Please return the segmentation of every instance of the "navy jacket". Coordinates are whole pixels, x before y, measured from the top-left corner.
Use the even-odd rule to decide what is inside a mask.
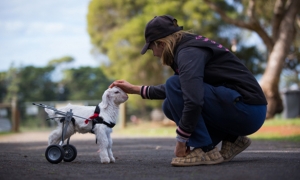
[[[247,104],[260,105],[266,105],[267,101],[261,88],[254,76],[252,74],[233,53],[221,45],[203,36],[188,34],[186,34],[174,49],[174,61],[171,67],[179,77],[183,94],[184,104],[184,110],[179,124],[179,128],[189,133],[193,132],[194,129],[200,116],[203,104],[203,82],[214,86],[223,86],[235,90],[241,94],[243,102]],[[150,99],[162,99],[166,98],[164,84],[161,85],[144,87],[141,93],[142,97]]]

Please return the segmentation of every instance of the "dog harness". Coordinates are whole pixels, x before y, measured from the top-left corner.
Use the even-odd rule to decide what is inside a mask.
[[[63,118],[60,118],[60,123],[64,123],[65,119],[66,121],[65,117],[61,117]],[[75,125],[75,119],[72,117],[71,121],[73,125],[74,127]]]
[[[112,128],[115,126],[115,123],[111,123],[111,122],[109,123],[105,121],[104,120],[100,115],[99,117],[100,112],[100,108],[98,104],[96,107],[93,115],[88,118],[91,120],[92,120],[92,126],[91,133],[95,134],[94,133],[94,131],[93,130],[95,125],[98,124],[104,124],[109,127]],[[85,120],[85,123],[88,124],[89,120],[87,120],[89,119]]]
[[[104,120],[100,115],[99,117],[100,112],[100,108],[98,104],[96,107],[93,115],[88,118],[90,119],[86,119],[85,122],[87,125],[89,121],[92,120],[92,128],[90,132],[94,134],[95,134],[94,130],[93,130],[96,124],[104,124],[109,127],[112,128],[115,126],[115,123],[108,123],[105,121]],[[97,137],[96,139],[96,145],[97,143]]]

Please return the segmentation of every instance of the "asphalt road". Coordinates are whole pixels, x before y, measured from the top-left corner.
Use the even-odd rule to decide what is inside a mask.
[[[250,147],[236,157],[230,162],[217,165],[207,165],[188,167],[174,167],[170,165],[171,160],[173,157],[173,149],[175,144],[175,140],[171,138],[135,138],[115,137],[113,147],[114,155],[116,159],[116,163],[110,164],[101,164],[97,152],[98,148],[93,138],[71,140],[70,144],[75,146],[78,153],[76,159],[71,162],[62,162],[58,164],[52,164],[47,161],[44,154],[47,147],[47,140],[42,141],[0,141],[0,180],[12,180],[25,179],[36,180],[59,179],[86,180],[90,179],[125,180],[156,180],[173,179],[171,180],[204,179],[238,180],[257,179],[262,180],[266,179],[279,180],[285,179],[292,180],[300,180],[300,143],[286,142],[254,141]]]

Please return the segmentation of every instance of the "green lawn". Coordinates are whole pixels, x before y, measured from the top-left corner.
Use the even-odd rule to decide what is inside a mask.
[[[264,124],[264,126],[284,126],[291,125],[300,126],[300,118],[296,118],[294,119],[274,119],[266,120]]]
[[[262,128],[257,132],[249,136],[253,139],[260,140],[276,140],[289,141],[293,141],[300,142],[300,119],[298,118],[296,119],[287,119],[289,120],[284,119],[280,119],[266,120]]]
[[[175,132],[176,126],[166,126],[160,125],[153,123],[148,122],[144,122],[137,125],[128,124],[125,129],[121,129],[117,126],[114,130],[113,134],[119,136],[134,137],[174,137],[176,136]],[[288,135],[282,135],[278,134],[276,130],[267,133],[259,131],[249,136],[253,139],[260,140],[272,140],[295,141],[300,142],[300,119],[292,119],[286,120],[276,119],[272,119],[274,120],[269,120],[265,121],[263,127],[270,127],[282,129],[288,131],[291,127],[293,128],[297,128],[299,129],[298,134]]]

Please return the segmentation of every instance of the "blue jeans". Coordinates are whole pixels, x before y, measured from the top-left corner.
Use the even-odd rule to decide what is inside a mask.
[[[229,136],[244,136],[249,135],[257,131],[265,121],[267,105],[251,105],[243,103],[242,97],[237,91],[221,86],[215,87],[208,84],[204,83],[204,104],[202,108],[201,116],[199,117],[197,125],[194,131],[191,135],[187,144],[188,146],[195,147],[203,147],[211,144],[216,145],[221,141],[225,139]],[[167,80],[165,88],[166,88],[166,98],[163,104],[163,110],[166,116],[178,125],[181,117],[184,105],[180,83],[178,76],[174,75]]]

